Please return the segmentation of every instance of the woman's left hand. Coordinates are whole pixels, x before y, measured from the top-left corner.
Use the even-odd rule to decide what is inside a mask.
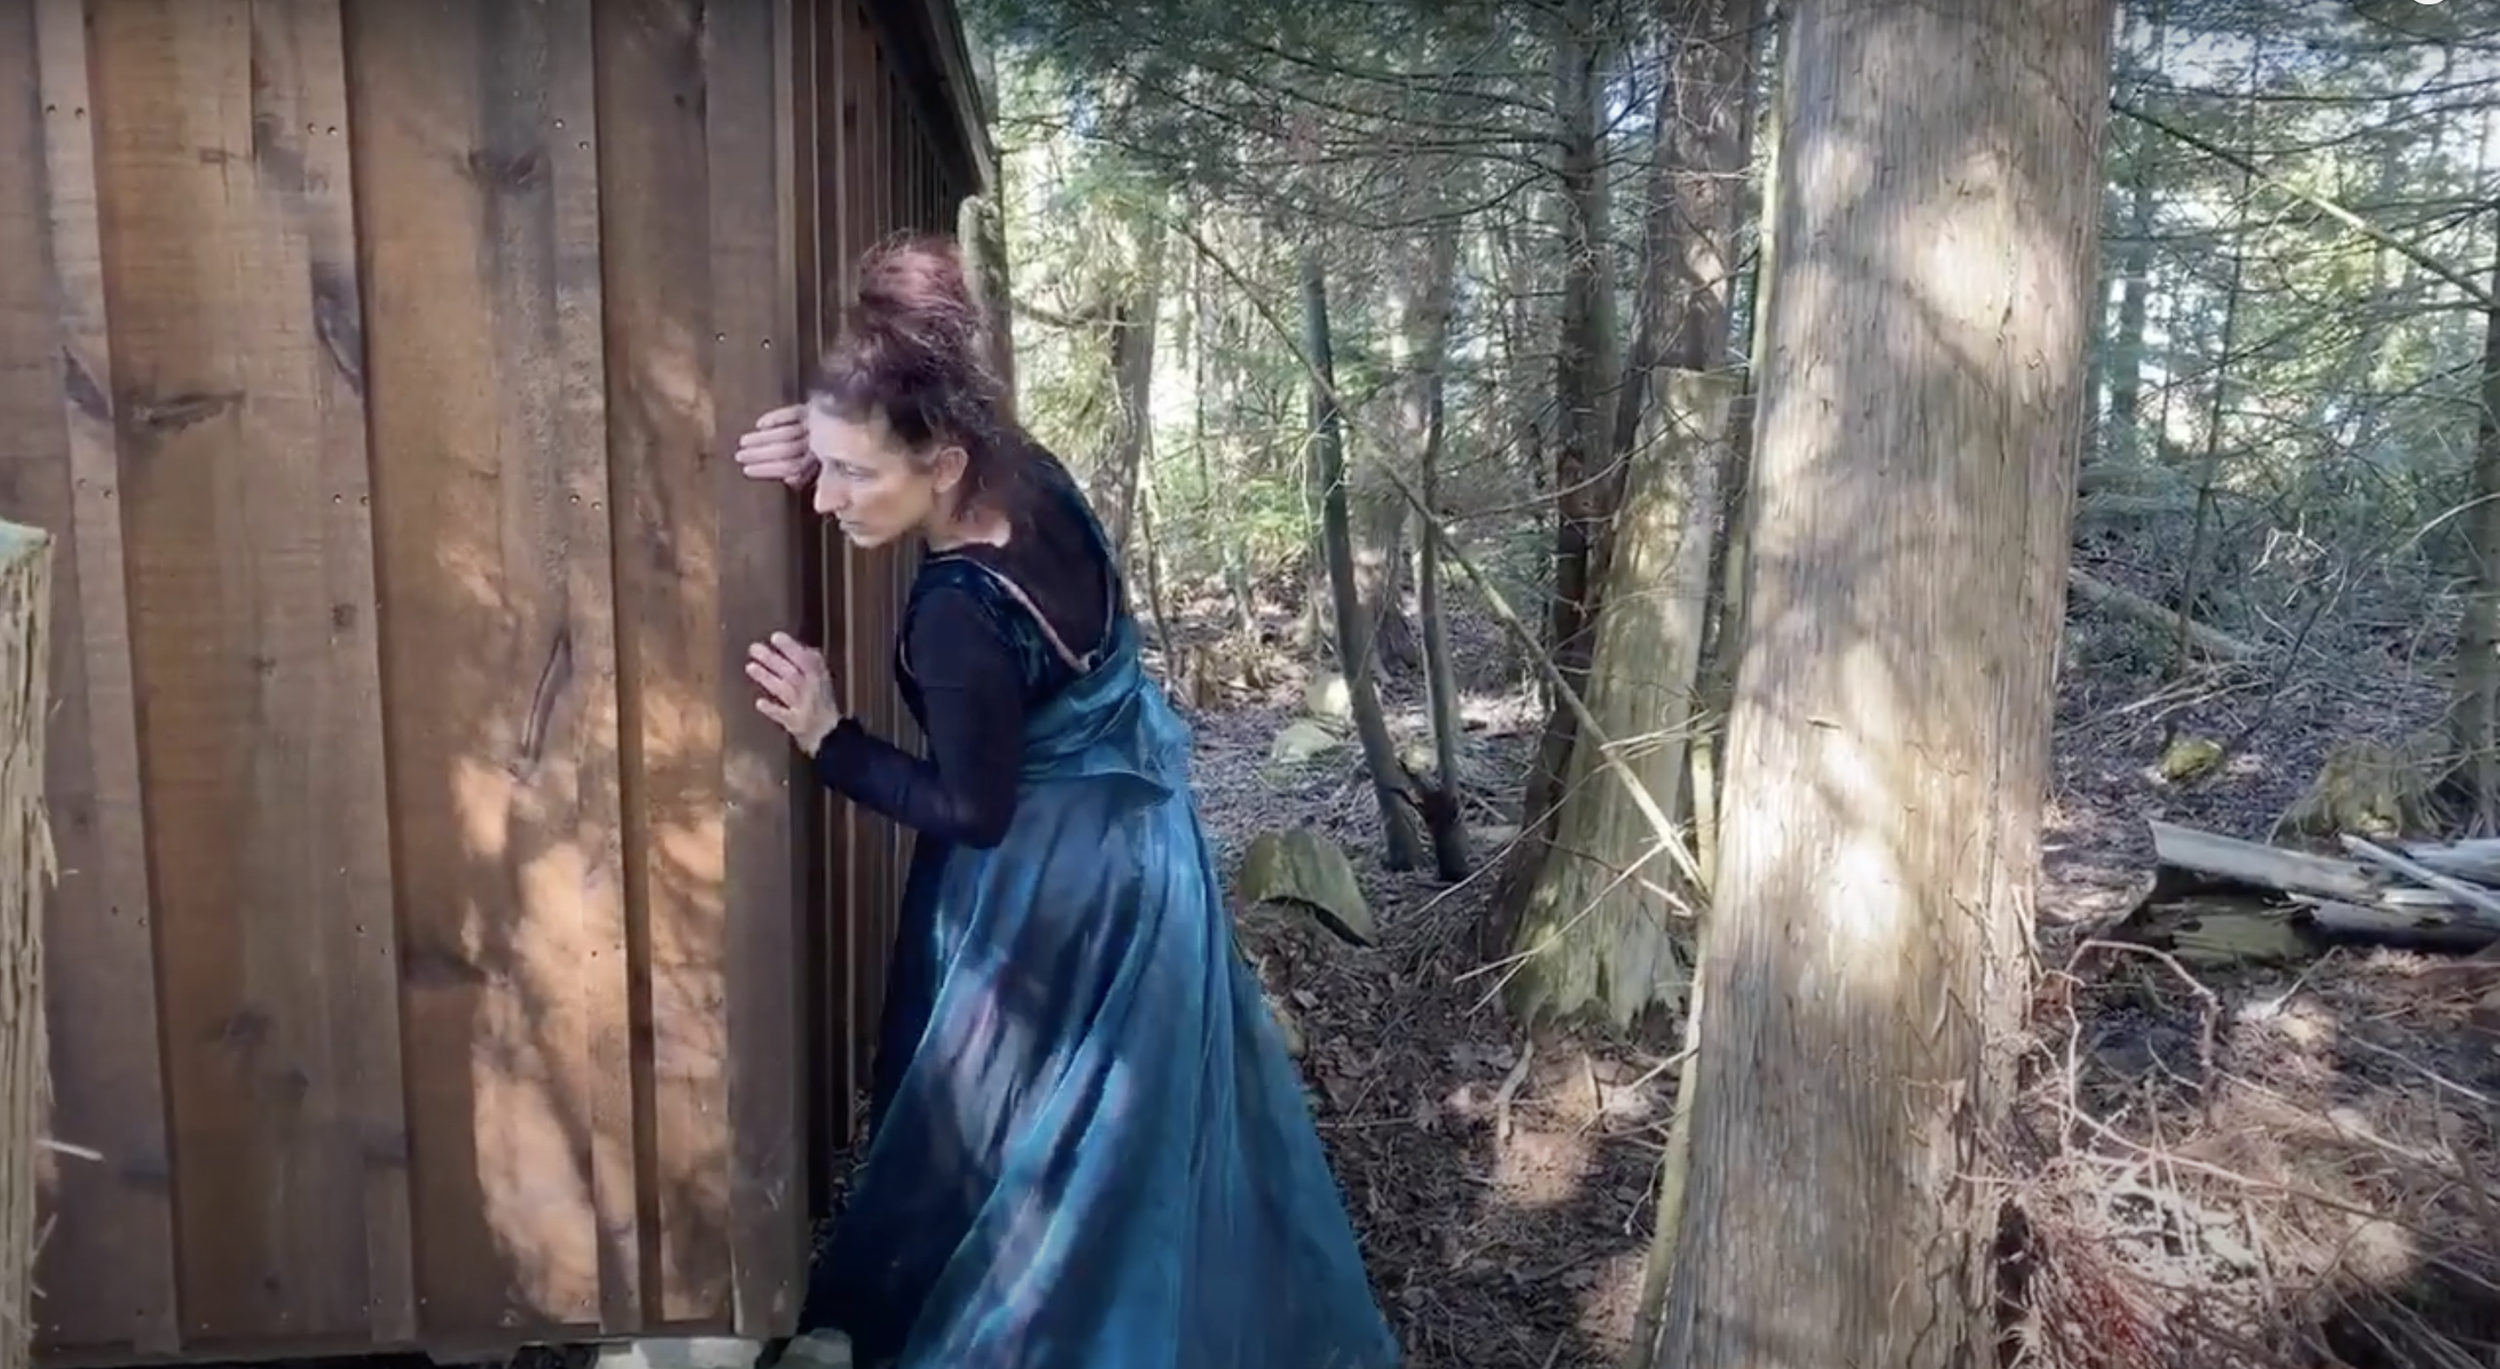
[[[743,474],[751,479],[780,481],[792,489],[802,489],[814,483],[819,464],[808,444],[806,423],[807,407],[802,404],[771,410],[757,419],[754,426],[740,437],[735,457]]]
[[[819,650],[802,644],[786,633],[774,633],[769,640],[751,644],[746,672],[764,693],[756,702],[758,710],[788,732],[800,749],[812,757],[843,716],[825,659]]]

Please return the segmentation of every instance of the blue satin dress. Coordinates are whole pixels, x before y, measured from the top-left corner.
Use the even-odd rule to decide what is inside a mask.
[[[920,838],[905,895],[873,1085],[873,1137],[848,1205],[818,1256],[802,1325],[846,1332],[860,1365],[912,1369],[1393,1369],[1400,1354],[1373,1295],[1298,1075],[1253,974],[1236,948],[1213,857],[1190,795],[1190,732],[1140,665],[1139,632],[1120,604],[1100,528],[1071,485],[1057,484],[1047,514],[1078,521],[1113,590],[1108,632],[1090,656],[1074,656],[1039,622],[1035,601],[997,568],[960,555],[931,555],[915,580],[903,633],[942,590],[968,597],[1023,664],[1026,709],[1015,803],[994,846]],[[897,650],[901,693],[925,732],[935,728],[906,651]]]

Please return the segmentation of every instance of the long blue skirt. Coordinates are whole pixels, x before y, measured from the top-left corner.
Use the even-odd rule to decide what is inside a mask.
[[[1369,1285],[1297,1073],[1254,977],[1234,945],[1212,858],[1185,786],[1162,765],[1100,764],[1100,749],[1079,747],[1061,773],[1030,773],[1009,835],[995,850],[925,846],[909,876],[878,1061],[872,1141],[850,1203],[818,1257],[804,1323],[845,1331],[861,1364],[913,1369],[1390,1369],[1400,1357]]]

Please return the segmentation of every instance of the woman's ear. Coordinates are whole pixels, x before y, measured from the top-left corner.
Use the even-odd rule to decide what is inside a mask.
[[[929,467],[935,488],[942,493],[951,493],[962,481],[968,468],[969,458],[967,450],[961,446],[951,444],[939,449]]]

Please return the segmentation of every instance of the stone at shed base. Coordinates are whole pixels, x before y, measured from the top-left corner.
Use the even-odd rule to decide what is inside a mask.
[[[766,1342],[752,1342],[734,1337],[654,1337],[600,1347],[600,1369],[761,1369]],[[773,1364],[773,1369],[854,1369],[850,1361],[850,1339],[839,1332],[810,1332],[790,1342]]]
[[[601,1346],[598,1369],[760,1369],[766,1343],[734,1337],[698,1337],[694,1338],[653,1338]],[[854,1369],[848,1339],[834,1332],[818,1332],[792,1339],[781,1352],[771,1369]]]
[[[837,1332],[819,1331],[792,1339],[779,1362],[779,1369],[855,1369],[850,1345],[846,1337]]]
[[[761,1342],[733,1337],[694,1337],[686,1338],[652,1338],[600,1346],[597,1369],[754,1369],[763,1346]]]

